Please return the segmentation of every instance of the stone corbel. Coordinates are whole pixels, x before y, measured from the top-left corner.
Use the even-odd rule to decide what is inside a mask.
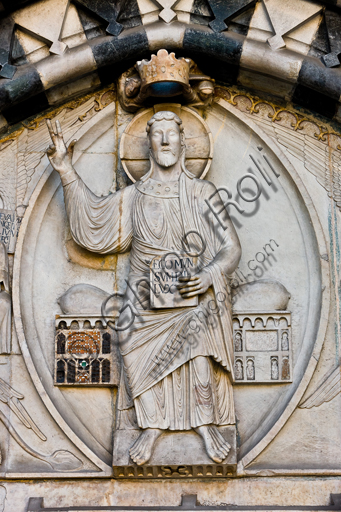
[[[175,54],[162,49],[158,51],[157,55],[152,55],[151,61],[145,60],[138,62],[134,66],[120,76],[118,83],[118,96],[122,108],[130,112],[134,112],[143,106],[149,106],[153,103],[149,101],[154,97],[169,97],[182,95],[185,104],[199,108],[205,107],[212,103],[214,92],[214,80],[201,72],[193,60],[188,58],[175,59]]]

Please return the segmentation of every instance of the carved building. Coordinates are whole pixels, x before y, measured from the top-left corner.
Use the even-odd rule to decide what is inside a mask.
[[[295,510],[339,510],[341,506],[340,353],[341,99],[341,3],[337,0],[73,0],[3,0],[0,4],[0,467],[0,510],[7,512],[78,510],[177,510],[272,510],[276,507]]]

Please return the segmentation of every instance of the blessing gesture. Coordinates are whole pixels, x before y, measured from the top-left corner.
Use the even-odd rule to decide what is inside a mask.
[[[68,148],[67,148],[63,138],[60,122],[57,120],[55,125],[56,127],[54,131],[54,129],[51,120],[46,121],[52,143],[47,150],[47,154],[50,162],[54,169],[62,176],[71,170],[72,170],[72,159],[74,147],[76,140],[74,140],[70,143]]]

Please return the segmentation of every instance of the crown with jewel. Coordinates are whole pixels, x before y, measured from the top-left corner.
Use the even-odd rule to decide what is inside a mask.
[[[152,55],[150,61],[145,59],[137,62],[136,67],[139,73],[141,80],[141,92],[145,92],[147,88],[155,84],[165,82],[176,83],[183,86],[188,86],[189,82],[189,71],[190,65],[188,61],[183,58],[177,59],[173,52],[169,54],[166,49],[162,49],[157,52],[157,55]]]

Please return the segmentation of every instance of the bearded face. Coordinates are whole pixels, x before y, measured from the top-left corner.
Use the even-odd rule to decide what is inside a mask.
[[[168,168],[176,164],[180,157],[182,148],[182,143],[179,125],[173,120],[163,120],[159,121],[156,121],[151,127],[149,136],[151,152],[156,163],[161,167]]]

